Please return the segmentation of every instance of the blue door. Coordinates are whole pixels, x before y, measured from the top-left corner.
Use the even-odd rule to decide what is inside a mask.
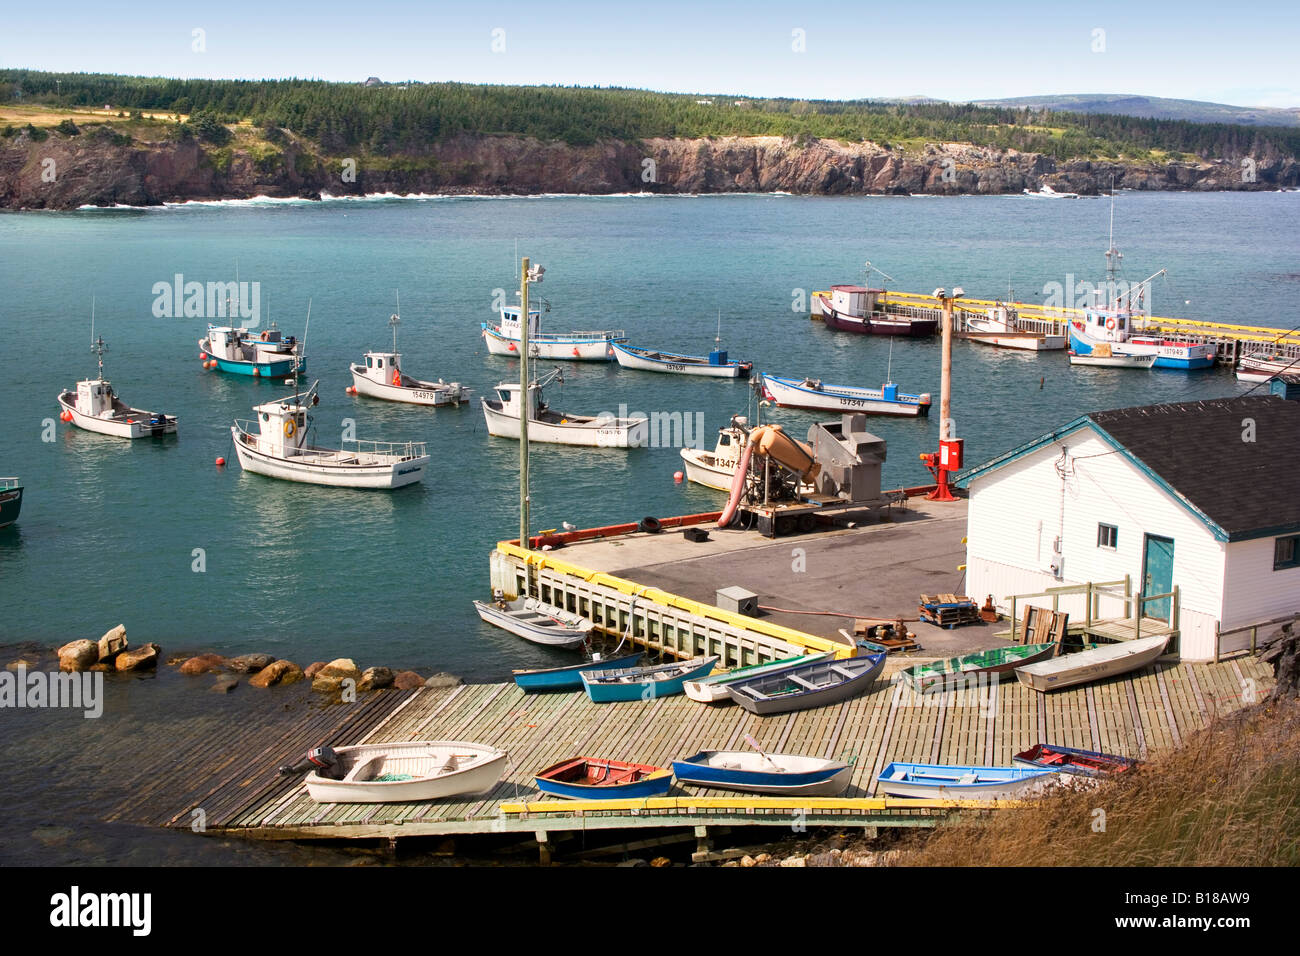
[[[1173,579],[1174,541],[1168,538],[1152,535],[1144,535],[1143,577],[1140,590],[1143,595],[1167,594],[1172,591]],[[1170,614],[1171,599],[1166,597],[1145,604],[1145,616],[1168,619]]]

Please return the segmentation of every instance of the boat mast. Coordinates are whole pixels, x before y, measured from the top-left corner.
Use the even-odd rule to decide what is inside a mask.
[[[397,312],[392,315],[389,323],[392,329],[393,343],[393,353],[397,354],[397,327],[400,322],[400,290],[395,290],[397,297]]]
[[[1105,254],[1107,263],[1107,307],[1118,307],[1118,303],[1115,299],[1116,280],[1123,254],[1115,247],[1113,239],[1114,207],[1114,180],[1112,176],[1109,234],[1108,248]]]

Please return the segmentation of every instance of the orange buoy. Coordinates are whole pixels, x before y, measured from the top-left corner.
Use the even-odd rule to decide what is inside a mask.
[[[574,357],[579,357],[580,353],[578,348],[576,346],[572,349]]]
[[[508,343],[508,351],[512,352],[517,351],[517,349],[514,343]]]
[[[684,478],[683,472],[679,470],[675,472],[673,476],[675,483],[681,483]]]
[[[203,352],[201,352],[199,356],[200,360],[206,362],[207,358],[207,354]]]
[[[253,377],[260,377],[261,375],[260,369],[255,366],[253,369]]]
[[[217,467],[223,467],[226,463],[225,457],[218,457],[214,460]]]

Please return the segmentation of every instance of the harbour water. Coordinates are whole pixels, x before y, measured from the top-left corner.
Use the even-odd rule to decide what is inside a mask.
[[[133,644],[156,640],[166,653],[263,651],[305,663],[335,657],[499,681],[514,667],[556,664],[556,655],[480,624],[469,601],[487,593],[487,554],[497,540],[517,533],[517,445],[487,436],[476,397],[518,374],[514,361],[489,356],[478,333],[499,288],[513,302],[517,254],[546,266],[547,329],[625,328],[632,343],[701,354],[713,346],[720,312],[722,346],[760,371],[876,387],[889,375],[906,390],[939,393],[939,343],[837,334],[807,320],[807,294],[836,282],[860,281],[865,258],[893,277],[890,287],[918,291],[961,285],[970,296],[1041,301],[1047,283],[1103,279],[1108,207],[1104,199],[1043,203],[1017,197],[845,199],[753,195],[713,197],[563,197],[191,204],[156,209],[0,214],[0,338],[5,354],[0,474],[21,476],[27,489],[20,523],[0,532],[0,643],[54,646],[124,623]],[[230,281],[260,282],[261,321],[302,337],[309,299],[308,379],[322,381],[314,442],[333,446],[351,418],[358,438],[429,441],[435,464],[423,484],[391,493],[314,488],[213,467],[217,456],[233,459],[228,426],[285,387],[202,370],[197,345],[209,319],[156,317],[155,283]],[[1116,236],[1130,281],[1166,267],[1147,304],[1158,314],[1290,329],[1300,272],[1299,194],[1122,194],[1116,204]],[[47,712],[5,711],[1,750],[18,769],[3,785],[16,861],[78,860],[77,842],[93,829],[94,773],[74,784],[60,775],[96,734],[164,734],[167,719],[237,720],[241,708],[268,706],[245,687],[228,698],[189,693],[177,675],[109,683],[109,707],[136,716],[93,731]],[[971,462],[987,458],[1092,409],[1244,394],[1226,369],[1192,373],[1069,368],[1064,353],[1019,354],[959,341],[954,356],[954,418]],[[676,446],[617,451],[540,446],[533,453],[533,530],[571,523],[580,527],[720,508],[721,494],[672,480],[681,463]],[[553,407],[578,412],[680,413],[708,446],[732,413],[753,413],[754,395],[743,383],[628,372],[613,365],[563,363],[564,383],[547,391]],[[179,437],[126,444],[58,423],[57,393],[94,372],[90,327],[92,295],[108,376],[129,404],[180,416]],[[474,404],[437,410],[348,397],[348,363],[387,345],[396,289],[402,294],[399,345],[409,375],[461,381],[477,391]],[[928,481],[916,455],[937,445],[938,415],[927,421],[873,419],[871,428],[889,441],[888,486]],[[114,862],[131,853],[284,858],[291,850],[245,850],[160,834],[141,844],[124,837]],[[77,819],[55,849],[29,837],[53,816]],[[768,417],[800,433],[817,415],[772,409]]]

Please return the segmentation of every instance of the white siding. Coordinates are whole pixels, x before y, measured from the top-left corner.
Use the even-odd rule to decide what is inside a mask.
[[[1005,609],[1009,594],[1039,591],[1056,586],[1131,577],[1134,591],[1140,591],[1145,534],[1174,539],[1173,583],[1180,586],[1184,623],[1188,631],[1180,650],[1188,659],[1205,659],[1213,656],[1213,621],[1218,619],[1222,600],[1225,549],[1204,524],[1152,482],[1143,472],[1085,428],[971,482],[967,545],[968,591],[982,599],[988,592]],[[1118,546],[1113,551],[1096,546],[1099,522],[1118,527]],[[1054,538],[1062,538],[1062,578],[1056,581],[1049,574]],[[1081,597],[1060,602],[1076,621],[1084,610]],[[1103,601],[1101,616],[1117,616],[1123,612],[1119,601]],[[1063,445],[1070,451],[1065,482],[1056,471]]]
[[[1267,537],[1231,543],[1227,546],[1228,562],[1221,626],[1225,630],[1300,612],[1300,568],[1273,570],[1275,537]]]

